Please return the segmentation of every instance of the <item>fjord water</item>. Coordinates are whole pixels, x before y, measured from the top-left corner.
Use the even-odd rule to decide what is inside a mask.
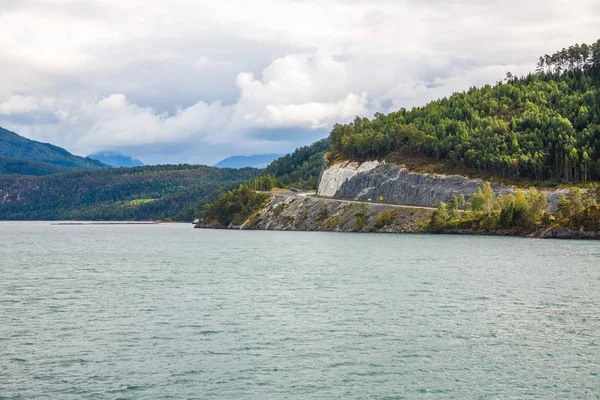
[[[600,391],[600,245],[596,242],[540,240],[490,237],[193,230],[190,225],[118,225],[76,226],[13,222],[0,224],[0,398],[84,398],[155,399],[159,398],[278,399],[373,398],[597,398]]]

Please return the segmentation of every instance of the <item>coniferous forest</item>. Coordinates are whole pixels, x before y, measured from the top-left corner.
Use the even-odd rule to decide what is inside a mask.
[[[331,133],[333,150],[348,158],[380,158],[396,152],[444,161],[448,166],[461,168],[480,174],[514,180],[549,180],[557,182],[578,183],[600,179],[600,40],[591,45],[575,45],[552,54],[540,57],[536,72],[523,77],[516,77],[507,72],[507,78],[493,86],[473,87],[468,90],[408,111],[404,109],[386,115],[376,114],[374,119],[356,118],[352,123],[335,125]]]

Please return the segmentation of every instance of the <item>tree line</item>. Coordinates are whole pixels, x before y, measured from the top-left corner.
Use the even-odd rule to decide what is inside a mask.
[[[600,65],[600,40],[590,45],[584,43],[580,45],[578,44],[573,45],[568,48],[564,48],[550,55],[540,56],[537,64],[536,73],[541,74],[547,73],[560,74],[565,71],[586,70],[591,70],[596,66]]]

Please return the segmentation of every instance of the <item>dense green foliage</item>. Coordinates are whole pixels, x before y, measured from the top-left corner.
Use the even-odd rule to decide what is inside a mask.
[[[259,175],[261,170],[248,168],[244,169],[220,169],[204,166],[180,165],[170,165],[69,172],[40,177],[8,176],[0,176],[0,220],[147,220],[168,219],[191,221],[198,215],[205,202],[216,199],[220,191],[236,187],[242,182]]]
[[[263,191],[269,191],[279,185],[279,183],[275,177],[270,174],[266,174],[256,178],[251,179],[248,183],[248,185],[252,190]]]
[[[508,73],[507,80],[496,85],[471,89],[408,111],[403,109],[387,115],[377,114],[373,120],[358,118],[346,125],[335,125],[331,133],[333,150],[348,158],[381,157],[393,152],[422,156],[446,161],[449,166],[463,168],[482,174],[511,179],[550,180],[570,182],[582,182],[600,179],[600,40],[592,45],[574,46],[550,56],[540,58],[538,73],[515,79]]]
[[[76,156],[61,148],[56,146],[27,139],[13,132],[0,128],[0,156],[11,157],[0,162],[0,173],[5,173],[29,175],[44,175],[63,171],[71,169],[93,169],[108,168],[108,166],[94,159]],[[14,159],[20,159],[21,163],[18,162]]]
[[[22,158],[16,157],[0,156],[0,175],[25,175],[40,176],[52,174],[69,171],[69,168],[57,165],[47,163],[32,161]]]
[[[227,227],[232,224],[235,225],[241,225],[255,212],[264,204],[268,197],[267,195],[255,191],[245,185],[240,185],[239,188],[230,191],[223,194],[215,201],[211,204],[206,206],[201,216],[204,223],[216,223],[223,227]]]
[[[470,203],[464,201],[464,197],[459,198],[454,196],[448,204],[442,202],[432,216],[428,226],[431,231],[440,231],[446,229],[493,230],[510,230],[514,229],[532,231],[550,227],[567,227],[595,231],[600,230],[600,208],[597,204],[600,200],[600,192],[596,189],[591,189],[584,191],[576,187],[571,188],[567,194],[562,196],[556,214],[548,213],[548,202],[546,196],[532,187],[525,192],[519,188],[514,194],[496,196],[489,183],[485,183],[473,196]]]
[[[598,203],[600,203],[600,186],[598,186],[592,191],[583,192],[578,188],[570,188],[567,196],[561,196],[555,218],[557,226],[569,227],[578,229],[582,229],[586,231],[600,231],[600,207]]]
[[[279,158],[272,162],[266,169],[265,174],[269,174],[277,178],[278,183],[277,186],[286,187],[295,187],[308,190],[316,188],[319,175],[323,165],[323,157],[326,152],[331,151],[331,141],[328,137],[316,142],[311,145],[298,148],[293,153]]]

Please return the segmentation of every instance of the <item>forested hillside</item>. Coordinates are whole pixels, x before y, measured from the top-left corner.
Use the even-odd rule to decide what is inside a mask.
[[[516,180],[551,180],[557,182],[577,183],[600,179],[600,40],[592,45],[575,45],[552,54],[540,57],[536,73],[517,78],[508,73],[505,81],[455,94],[409,111],[404,109],[386,115],[377,114],[373,120],[358,117],[351,123],[344,125],[336,124],[331,133],[333,150],[347,158],[380,158],[396,152],[445,162],[448,167],[458,167],[484,175]]]
[[[221,194],[214,202],[207,202],[200,216],[204,222],[226,227],[230,224],[239,225],[250,215],[259,208],[262,203],[266,200],[266,196],[255,192],[254,190],[269,190],[275,187],[292,187],[309,190],[316,188],[319,175],[323,165],[323,157],[331,148],[331,142],[329,138],[325,138],[310,145],[299,148],[291,154],[280,158],[274,161],[264,170],[264,174],[249,181],[235,189]]]
[[[0,128],[0,174],[45,175],[68,170],[79,169],[83,170],[88,169],[95,169],[108,168],[108,165],[94,159],[75,156],[64,149],[47,143],[43,143],[27,139],[13,132]]]
[[[304,146],[297,149],[291,154],[279,158],[268,165],[262,176],[251,179],[247,184],[251,189],[261,191],[270,190],[275,187],[282,188],[294,188],[306,190],[314,190],[317,186],[319,175],[323,167],[323,162],[325,153],[331,150],[331,142],[328,137],[316,142],[309,146]]]
[[[147,220],[168,219],[191,221],[198,215],[204,204],[217,198],[221,190],[226,190],[236,187],[241,183],[259,175],[261,170],[248,168],[244,169],[219,169],[205,166],[171,165],[70,172],[40,177],[22,176],[0,176],[0,220]]]
[[[323,157],[326,152],[331,151],[331,141],[328,137],[316,142],[311,145],[298,148],[291,154],[279,158],[274,161],[266,168],[265,173],[274,176],[277,180],[279,186],[293,186],[304,189],[315,189],[317,184],[318,178],[323,165]]]
[[[0,156],[0,175],[25,175],[40,176],[52,174],[69,171],[69,168],[57,165],[29,160],[22,158],[16,157]]]

